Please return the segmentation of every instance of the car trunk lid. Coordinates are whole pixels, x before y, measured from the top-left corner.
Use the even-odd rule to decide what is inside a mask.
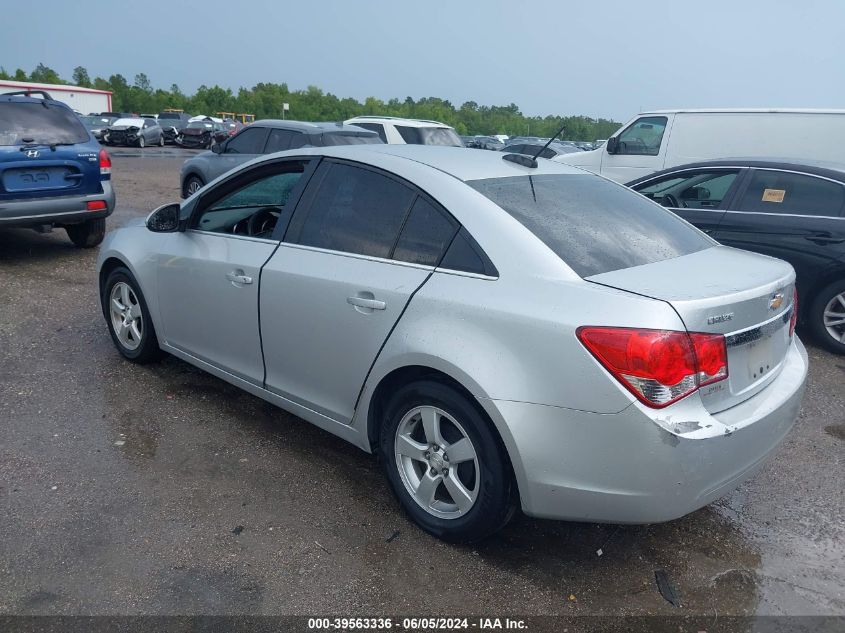
[[[587,281],[631,292],[667,302],[675,309],[689,332],[725,334],[728,353],[728,379],[701,388],[700,393],[706,409],[714,413],[738,404],[765,388],[780,373],[790,342],[789,325],[792,312],[795,274],[791,266],[780,260],[735,249],[718,246],[675,258],[587,277]]]

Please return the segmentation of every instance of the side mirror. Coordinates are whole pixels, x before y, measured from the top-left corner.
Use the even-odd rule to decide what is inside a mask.
[[[212,145],[211,149],[213,153],[218,154],[222,154],[224,151],[224,143],[217,143],[213,145]]]
[[[618,150],[619,144],[618,137],[612,137],[608,139],[605,145],[608,153],[611,154],[616,154]]]
[[[181,205],[178,203],[171,203],[162,206],[156,209],[147,217],[146,224],[147,228],[153,232],[175,232],[180,230],[180,221],[179,223]]]

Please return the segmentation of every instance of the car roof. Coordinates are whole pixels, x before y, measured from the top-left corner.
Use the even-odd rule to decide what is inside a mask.
[[[762,168],[798,171],[809,174],[833,179],[845,183],[845,164],[831,162],[798,160],[785,158],[771,158],[737,157],[695,162],[676,166],[652,173],[629,182],[628,186],[680,171],[692,169],[720,167]]]
[[[656,114],[699,113],[782,113],[805,114],[845,114],[845,109],[817,109],[783,108],[700,108],[698,109],[678,109],[652,110],[641,112],[637,116]]]
[[[37,103],[49,103],[50,105],[63,107],[68,109],[72,109],[67,104],[52,98],[46,99],[39,96],[36,97],[30,96],[0,93],[0,100],[8,102]]]
[[[368,153],[376,153],[389,156],[398,161],[411,161],[431,167],[462,181],[530,175],[563,174],[586,174],[582,169],[561,163],[544,159],[538,159],[538,168],[529,168],[504,160],[502,152],[486,152],[457,147],[404,144],[367,144],[365,145],[339,146],[316,148],[307,152],[326,156],[366,162]],[[295,150],[298,154],[304,150]]]
[[[433,127],[452,128],[448,125],[434,120],[410,119],[398,117],[362,115],[363,116],[354,117],[345,121],[345,123],[354,125],[355,121],[381,123],[388,123],[399,124],[410,127]]]
[[[254,126],[290,130],[310,134],[330,132],[345,134],[354,133],[362,135],[374,135],[377,133],[352,125],[348,125],[338,122],[309,122],[285,120],[273,119],[264,119],[256,121],[246,128]]]

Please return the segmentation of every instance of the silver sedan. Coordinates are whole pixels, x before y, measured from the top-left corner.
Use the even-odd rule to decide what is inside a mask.
[[[797,417],[808,367],[806,352],[795,334],[794,269],[779,260],[722,246],[655,203],[606,179],[549,160],[441,147],[363,145],[296,150],[264,156],[218,178],[181,203],[158,208],[144,221],[109,234],[97,259],[103,311],[116,349],[129,360],[148,363],[166,351],[377,455],[401,507],[425,530],[449,541],[475,541],[501,528],[519,507],[528,515],[578,521],[640,523],[671,520],[708,504],[753,474],[784,439]]]

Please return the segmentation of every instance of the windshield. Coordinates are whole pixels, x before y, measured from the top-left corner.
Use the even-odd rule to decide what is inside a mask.
[[[143,119],[135,118],[121,118],[117,120],[111,125],[116,126],[127,126],[142,127],[144,122]]]
[[[413,127],[396,125],[396,127],[406,144],[433,145],[463,147],[463,143],[458,135],[452,128],[442,127]]]
[[[579,275],[585,277],[678,257],[711,247],[715,244],[694,228],[667,210],[625,187],[593,175],[583,174],[545,174],[467,181],[469,185],[487,197],[515,218],[551,249]]]
[[[31,102],[0,102],[0,145],[5,146],[16,145],[28,143],[53,144],[61,143],[68,144],[83,143],[89,141],[89,133],[71,110],[65,107],[52,105],[48,102],[35,101]]]

